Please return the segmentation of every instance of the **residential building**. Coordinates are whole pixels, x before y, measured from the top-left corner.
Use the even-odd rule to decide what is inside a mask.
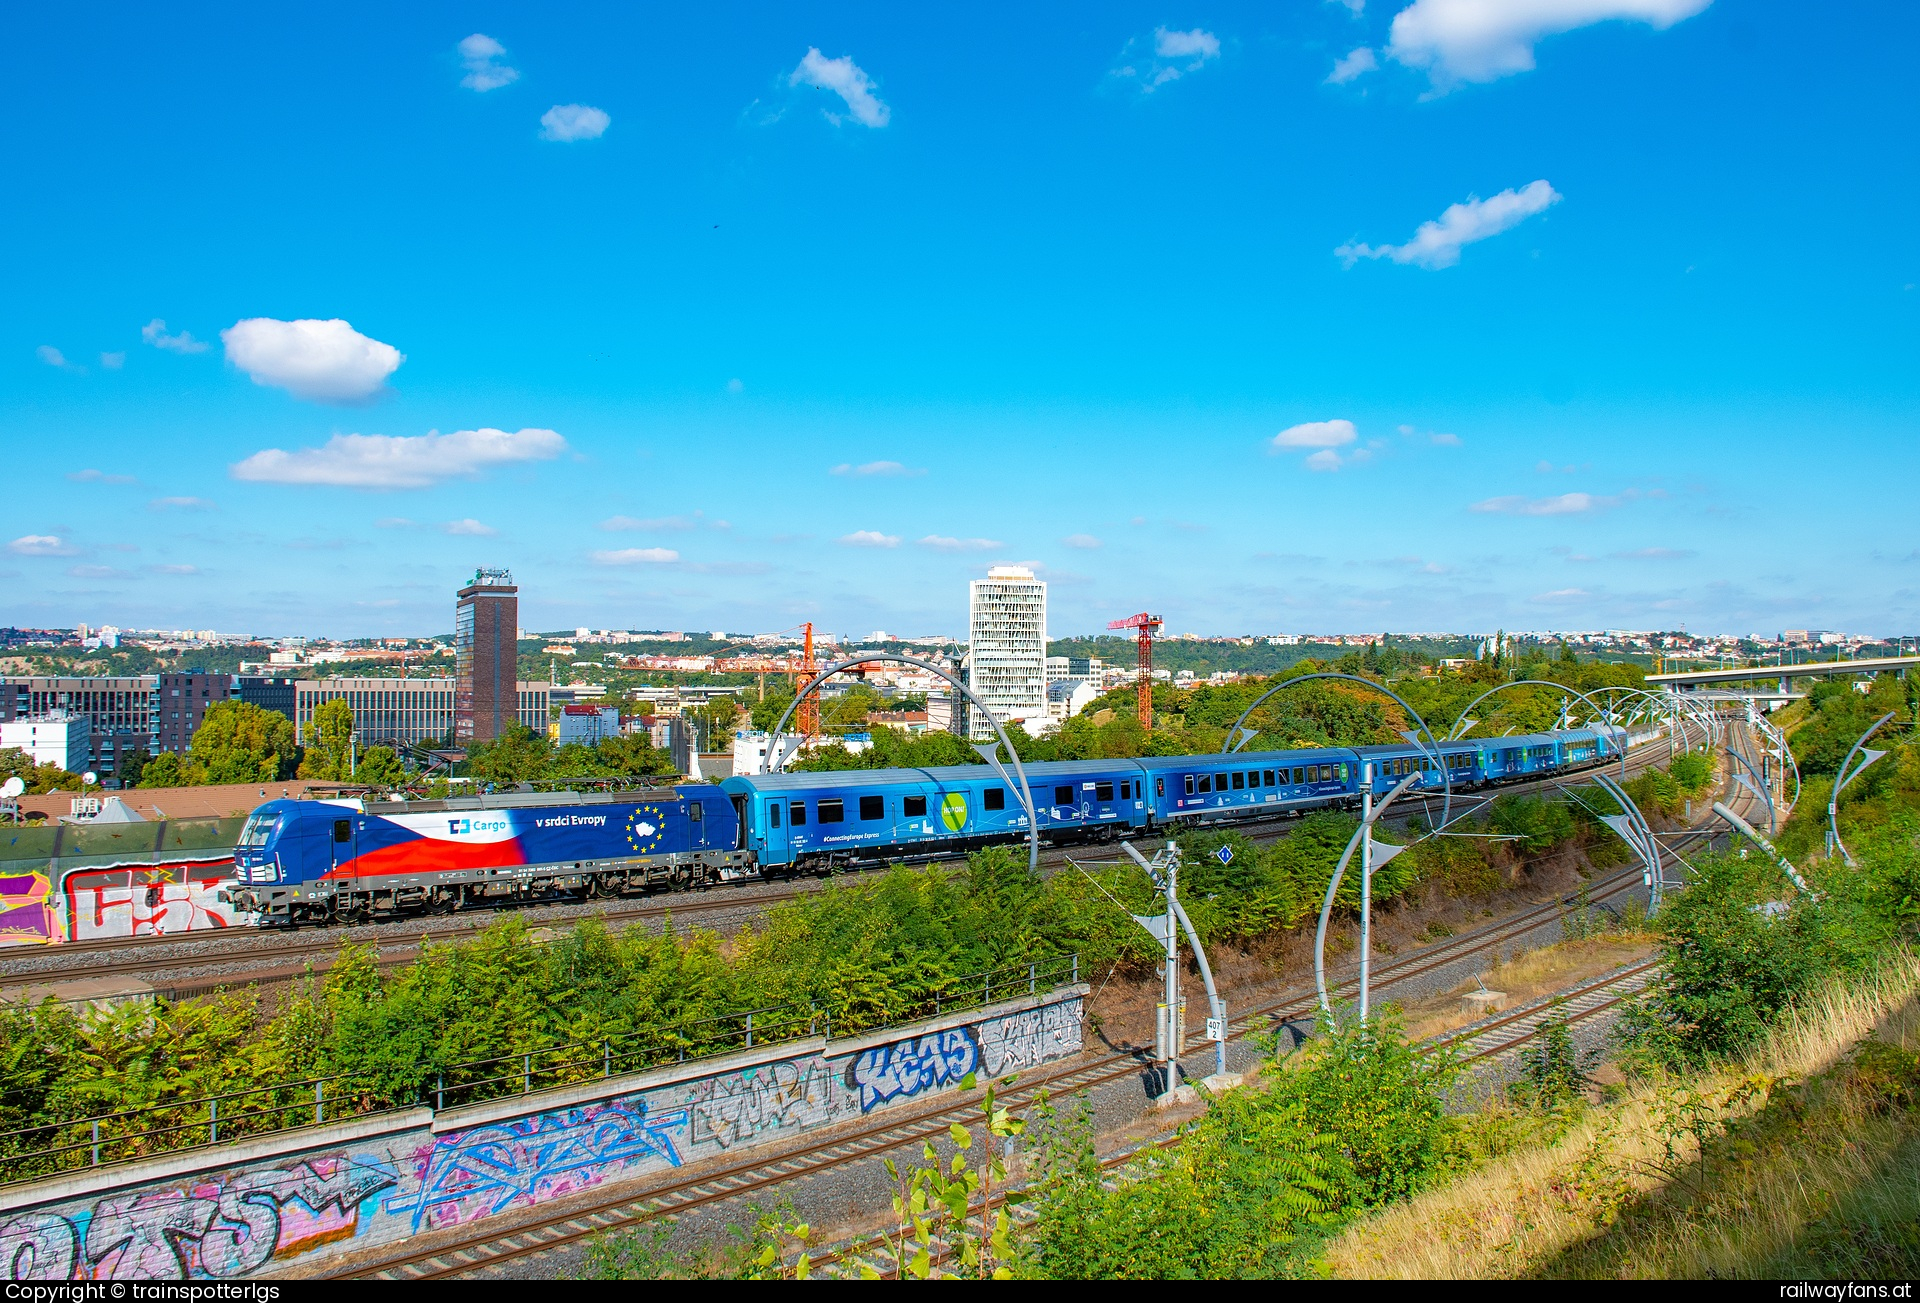
[[[472,582],[457,592],[454,647],[456,663],[454,739],[460,745],[489,741],[500,735],[516,717],[517,653],[517,590],[507,569],[478,569]],[[544,709],[533,727],[544,732],[546,720]]]
[[[239,679],[237,695],[242,702],[282,714],[290,721],[297,721],[298,680],[290,677],[268,677],[246,676]]]
[[[90,722],[88,751],[83,770],[96,771],[105,786],[115,786],[128,754],[152,751],[156,675],[122,676],[25,677],[0,679],[0,721],[61,711],[87,716]]]
[[[929,712],[923,711],[869,711],[867,718],[868,725],[884,726],[914,734],[925,733],[930,727]]]
[[[1046,719],[1046,584],[1025,567],[999,566],[990,569],[986,578],[969,581],[969,688],[1003,725],[1017,720]],[[978,741],[995,736],[990,720],[969,719],[969,733]]]
[[[948,691],[936,691],[928,693],[927,718],[927,730],[963,734],[964,711],[958,708],[957,694]]]
[[[355,737],[361,746],[386,745],[399,748],[415,744],[439,746],[456,727],[457,689],[454,678],[339,678],[296,682],[295,726],[302,745],[312,743],[314,713],[326,700],[345,700],[354,712]],[[508,701],[507,723],[518,722],[541,734],[547,732],[550,684],[518,681]]]
[[[155,751],[185,754],[208,709],[237,695],[232,676],[195,670],[183,673],[159,674],[155,688],[152,729]]]
[[[1083,679],[1061,679],[1050,683],[1047,690],[1048,712],[1049,720],[1055,723],[1062,722],[1079,714],[1100,695],[1092,684]]]
[[[583,704],[570,704],[561,707],[558,715],[557,745],[580,744],[590,746],[619,735],[620,729],[619,709],[611,707],[599,707]]]
[[[0,749],[16,749],[25,753],[37,764],[52,764],[71,773],[86,773],[90,759],[92,723],[87,716],[59,710],[39,715],[31,715],[0,722]]]

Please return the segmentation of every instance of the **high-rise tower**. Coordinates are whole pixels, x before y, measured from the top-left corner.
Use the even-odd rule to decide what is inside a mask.
[[[455,743],[462,746],[496,739],[517,717],[517,589],[508,570],[479,568],[472,582],[458,591],[454,642],[456,656]]]
[[[1046,584],[1024,567],[998,566],[990,569],[987,578],[969,581],[970,623],[967,667],[969,687],[1005,725],[1018,720],[1046,719]],[[969,712],[969,734],[982,741],[994,736],[991,724]]]

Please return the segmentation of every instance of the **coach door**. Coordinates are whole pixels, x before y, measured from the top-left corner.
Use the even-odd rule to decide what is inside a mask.
[[[764,830],[765,862],[775,864],[786,863],[791,859],[786,804],[782,798],[775,796],[757,798],[761,801],[761,823]]]

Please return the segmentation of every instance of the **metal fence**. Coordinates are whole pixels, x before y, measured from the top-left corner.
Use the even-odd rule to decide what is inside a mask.
[[[411,1107],[425,1106],[440,1110],[811,1037],[880,1030],[1078,982],[1078,954],[1007,966],[950,980],[905,1005],[876,1017],[877,1006],[794,1002],[697,1019],[671,1021],[615,1036],[542,1046],[509,1054],[443,1065],[414,1064],[305,1078],[205,1096],[178,1099],[77,1119],[31,1125],[0,1133],[0,1184]]]

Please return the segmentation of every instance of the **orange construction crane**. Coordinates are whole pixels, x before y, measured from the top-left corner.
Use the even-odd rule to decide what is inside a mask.
[[[1164,624],[1162,618],[1151,614],[1143,613],[1110,622],[1107,627],[1114,630],[1132,628],[1137,630],[1138,664],[1137,699],[1138,718],[1143,728],[1151,729],[1152,719],[1151,687],[1152,677],[1152,641],[1154,632]]]
[[[819,732],[819,707],[817,694],[810,694],[800,704],[796,713],[796,726],[803,737],[811,737]],[[795,690],[805,686],[818,672],[818,666],[815,660],[813,641],[813,624],[809,621],[804,624],[803,657],[799,668],[800,678]]]

